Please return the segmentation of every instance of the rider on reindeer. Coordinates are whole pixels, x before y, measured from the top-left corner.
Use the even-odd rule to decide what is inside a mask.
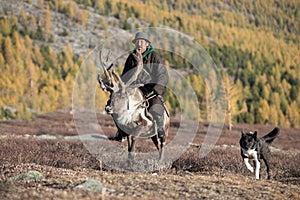
[[[127,58],[125,64],[121,77],[122,81],[126,83],[134,73],[137,66],[137,62],[136,58],[138,53],[141,53],[143,58],[143,69],[138,76],[137,80],[133,84],[144,84],[140,88],[144,95],[146,97],[153,94],[153,98],[148,99],[149,105],[148,110],[151,114],[157,125],[157,134],[159,138],[163,138],[165,136],[164,125],[164,114],[165,110],[164,103],[164,98],[165,88],[167,84],[168,80],[168,74],[165,66],[161,64],[161,60],[160,56],[156,53],[151,44],[146,33],[141,32],[137,32],[132,42],[135,46],[135,48],[130,54]],[[126,134],[118,127],[118,131],[114,137],[109,139],[119,141],[121,142]],[[111,105],[109,100],[105,108],[107,113],[111,114]]]

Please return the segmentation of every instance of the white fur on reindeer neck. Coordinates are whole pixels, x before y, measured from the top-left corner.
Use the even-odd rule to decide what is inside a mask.
[[[133,128],[139,125],[150,126],[152,125],[152,121],[147,118],[145,114],[145,108],[143,105],[144,98],[141,91],[136,87],[134,88],[128,88],[125,94],[121,94],[123,95],[122,99],[120,98],[119,97],[118,101],[113,102],[116,104],[114,106],[118,112],[123,114],[117,116],[115,121],[119,124]]]

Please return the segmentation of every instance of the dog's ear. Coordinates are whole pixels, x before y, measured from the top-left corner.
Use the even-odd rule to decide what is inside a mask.
[[[257,131],[255,131],[253,135],[255,140],[257,139]]]

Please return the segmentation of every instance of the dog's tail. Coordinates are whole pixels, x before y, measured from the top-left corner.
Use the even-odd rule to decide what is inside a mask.
[[[262,137],[262,141],[263,140],[267,143],[272,143],[275,138],[279,135],[280,129],[277,127],[276,126],[273,130],[266,135]]]

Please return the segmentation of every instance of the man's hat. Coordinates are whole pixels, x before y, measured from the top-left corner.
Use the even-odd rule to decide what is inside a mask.
[[[145,40],[150,43],[151,43],[148,38],[148,35],[146,33],[142,32],[137,32],[134,39],[133,38],[132,43],[135,43],[136,40],[141,39]]]

